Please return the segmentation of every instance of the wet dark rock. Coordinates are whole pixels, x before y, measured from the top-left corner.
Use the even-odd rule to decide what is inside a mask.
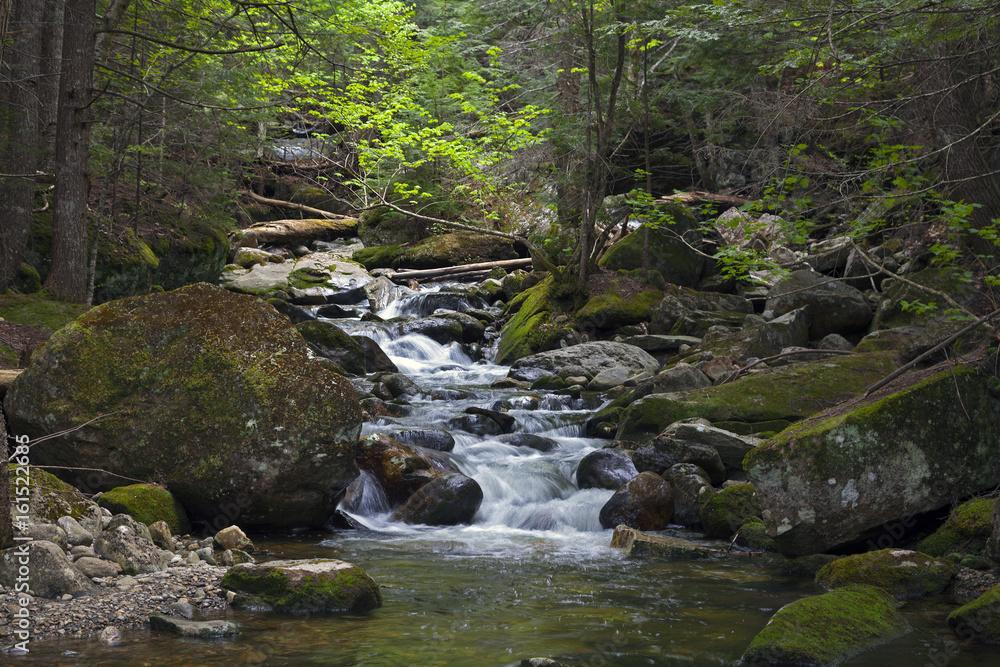
[[[601,525],[606,528],[613,528],[619,525],[625,525],[641,531],[652,531],[665,529],[672,518],[674,506],[672,490],[668,482],[653,472],[641,472],[616,491],[602,508],[600,514]]]
[[[502,433],[511,433],[516,425],[516,419],[511,415],[495,410],[478,407],[470,407],[465,410],[466,414],[483,416],[495,422],[500,428]]]
[[[379,381],[384,384],[391,393],[393,397],[408,396],[417,396],[423,394],[423,389],[407,376],[401,373],[389,373],[378,377]]]
[[[404,323],[401,328],[403,334],[417,334],[425,336],[443,345],[454,343],[462,343],[464,339],[462,324],[454,320],[439,316],[430,316]]]
[[[526,433],[511,433],[497,436],[496,440],[513,446],[526,447],[542,452],[547,452],[559,447],[559,445],[555,440],[534,434]]]
[[[639,472],[628,455],[620,450],[612,449],[599,449],[584,456],[579,463],[576,473],[577,484],[578,488],[599,488],[617,490],[631,479],[636,476]]]
[[[504,434],[502,427],[494,420],[481,414],[464,414],[453,418],[448,421],[448,428],[452,430],[460,430],[480,436],[496,436]]]
[[[423,486],[392,514],[391,520],[414,524],[437,525],[454,525],[471,523],[483,499],[482,489],[476,481],[459,473],[440,476]]]
[[[454,438],[446,431],[433,429],[416,429],[412,430],[397,431],[390,433],[391,437],[400,443],[409,445],[418,446],[438,451],[450,452],[454,448],[455,442]]]
[[[350,337],[361,347],[364,357],[365,368],[368,373],[384,372],[398,373],[399,369],[374,339],[360,335]]]
[[[384,433],[377,433],[362,439],[358,445],[357,462],[359,467],[372,473],[380,484],[392,506],[398,505],[406,501],[415,491],[435,478],[448,473],[458,472],[457,468],[446,458],[432,450],[418,448],[400,443]]]
[[[334,304],[329,305],[325,305],[317,309],[316,316],[318,317],[330,319],[337,319],[352,318],[357,316],[357,311]]]
[[[368,295],[364,287],[354,287],[356,288],[343,289],[332,294],[327,295],[325,300],[327,304],[342,305],[350,306],[351,305],[368,305]]]
[[[715,490],[710,482],[708,474],[704,470],[692,463],[679,463],[672,466],[663,476],[672,486],[674,494],[674,515],[672,521],[681,525],[692,527],[701,524],[701,507],[707,498],[714,494]]]
[[[662,473],[678,463],[693,463],[705,471],[714,485],[720,485],[726,478],[726,469],[717,451],[710,446],[675,438],[662,434],[648,443],[641,446],[633,452],[632,459],[638,470]]]
[[[272,298],[267,300],[267,303],[280,313],[289,318],[293,324],[316,320],[315,316],[305,308],[299,307],[291,304],[281,299]]]

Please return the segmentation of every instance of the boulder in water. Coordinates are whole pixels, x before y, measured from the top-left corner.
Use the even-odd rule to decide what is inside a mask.
[[[460,472],[446,457],[432,451],[399,443],[384,433],[377,433],[362,439],[357,450],[357,462],[359,467],[372,473],[383,489],[392,507],[402,504],[421,487],[444,474]]]
[[[526,433],[512,433],[496,436],[497,441],[519,447],[527,447],[542,452],[547,452],[559,447],[559,444],[555,440],[534,434]]]
[[[389,434],[393,439],[402,444],[417,446],[438,451],[450,452],[454,448],[455,442],[454,438],[447,431],[434,429],[410,429],[412,430],[396,431]]]
[[[483,491],[476,481],[459,473],[441,475],[421,487],[401,506],[392,514],[391,520],[414,524],[437,525],[454,525],[471,523],[483,499]]]
[[[895,600],[881,589],[866,585],[857,585],[839,589],[822,595],[799,599],[779,609],[764,628],[751,642],[742,659],[745,663],[769,665],[835,665],[911,631],[909,624],[897,610]]]
[[[661,434],[648,443],[641,445],[632,452],[632,460],[639,471],[649,470],[661,474],[677,463],[691,463],[696,465],[707,473],[712,484],[719,485],[726,479],[726,469],[717,451],[710,446],[675,438],[667,434]]]
[[[700,514],[701,523],[707,535],[725,539],[731,537],[734,532],[751,518],[760,516],[761,512],[755,491],[751,484],[738,484],[721,489],[703,504]]]
[[[642,472],[627,482],[610,498],[600,511],[600,522],[604,528],[613,528],[621,524],[643,531],[661,530],[667,527],[673,515],[673,500],[671,487],[663,478],[653,472]]]
[[[618,489],[639,473],[629,456],[620,450],[614,449],[599,449],[585,455],[578,465],[576,473],[577,485],[579,489],[590,488],[600,488],[614,490]]]
[[[223,577],[221,587],[234,593],[233,606],[257,611],[268,610],[287,613],[318,612],[364,612],[380,607],[382,603],[381,593],[378,586],[364,570],[347,562],[331,559],[311,559],[307,560],[281,560],[258,564],[241,564],[230,568]]]
[[[354,452],[361,426],[361,409],[351,383],[309,356],[301,335],[279,314],[261,300],[198,283],[174,291],[120,300],[96,307],[54,335],[12,387],[4,402],[12,429],[35,438],[60,430],[70,431],[63,437],[40,442],[31,450],[34,463],[58,466],[78,466],[80,461],[133,478],[161,480],[189,513],[209,521],[238,519],[242,525],[278,527],[321,526],[329,518],[345,488],[357,474]],[[92,471],[61,471],[70,482],[93,491],[115,487],[117,478]]]
[[[708,474],[698,466],[691,463],[679,463],[672,466],[663,476],[672,485],[674,500],[674,509],[673,522],[685,526],[695,526],[701,523],[701,509],[707,498],[714,494],[715,490],[710,482]]]
[[[940,560],[915,551],[889,548],[877,551],[856,554],[837,559],[821,568],[815,578],[816,583],[829,590],[855,584],[867,584],[879,587],[899,600],[912,599],[940,593],[949,585],[959,571],[958,566],[946,561]]]
[[[329,359],[352,375],[365,375],[368,371],[365,351],[357,341],[334,324],[320,321],[311,321],[297,324],[296,328],[316,355]]]

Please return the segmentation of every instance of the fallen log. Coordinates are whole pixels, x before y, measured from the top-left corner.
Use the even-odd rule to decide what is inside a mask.
[[[665,195],[660,197],[658,201],[667,202],[675,202],[689,204],[696,204],[706,202],[715,202],[737,207],[747,204],[750,200],[730,195],[724,195],[699,191],[693,192],[678,193],[671,195]]]
[[[429,278],[452,275],[496,268],[513,269],[531,267],[533,261],[529,258],[504,260],[461,265],[434,269],[397,271],[391,278],[395,281],[407,281],[412,279]]]
[[[263,197],[252,192],[245,193],[254,201],[258,203],[270,206],[296,210],[326,219],[349,219],[345,216],[336,214],[302,204],[280,200],[272,199]]]
[[[258,224],[244,230],[244,233],[251,233],[256,237],[258,244],[277,244],[281,245],[304,244],[314,240],[325,241],[356,236],[358,221],[353,218],[342,218],[340,219],[305,219],[297,220],[293,219],[281,220]]]

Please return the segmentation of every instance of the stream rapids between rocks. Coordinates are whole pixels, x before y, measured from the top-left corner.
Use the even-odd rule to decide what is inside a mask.
[[[106,646],[95,639],[33,641],[28,656],[4,655],[3,662],[55,665],[320,665],[501,667],[534,657],[548,657],[573,666],[730,665],[738,662],[747,645],[781,606],[819,591],[812,581],[775,574],[780,555],[695,560],[629,559],[609,546],[612,531],[601,528],[597,515],[612,491],[575,488],[575,468],[582,457],[606,442],[584,437],[584,420],[603,403],[599,394],[578,397],[490,387],[491,383],[506,376],[508,368],[473,358],[457,344],[444,346],[418,334],[398,336],[392,323],[363,322],[356,319],[331,320],[353,335],[367,335],[379,343],[397,366],[424,390],[405,418],[379,418],[365,424],[363,434],[408,429],[438,429],[469,407],[502,408],[517,420],[515,432],[536,434],[559,443],[548,453],[454,430],[455,448],[445,455],[482,487],[485,497],[472,525],[449,527],[410,526],[389,521],[389,509],[377,484],[367,477],[349,516],[358,528],[284,534],[252,535],[258,559],[323,557],[343,559],[364,568],[383,588],[384,607],[363,615],[319,615],[285,616],[229,610],[225,616],[241,624],[242,636],[212,641],[184,639],[147,630],[126,632],[121,643]],[[992,649],[958,643],[942,621],[953,607],[930,601],[910,603],[904,612],[916,632],[845,663],[851,665],[983,665],[995,659]],[[379,313],[384,319],[428,316],[425,292],[398,300]],[[666,533],[726,548],[686,529]]]

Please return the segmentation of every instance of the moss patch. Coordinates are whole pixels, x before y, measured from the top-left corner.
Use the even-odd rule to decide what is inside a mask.
[[[363,569],[341,561],[318,559],[309,561],[277,561],[261,565],[243,565],[230,568],[222,579],[221,586],[236,593],[233,606],[254,609],[267,609],[284,613],[367,611],[381,606],[382,601],[379,587]]]
[[[959,570],[954,564],[913,551],[893,549],[883,550],[853,555],[838,559],[823,567],[816,575],[816,583],[829,590],[855,584],[865,584],[878,587],[898,599],[910,599],[939,593],[947,587]]]
[[[745,662],[761,664],[835,665],[910,631],[909,623],[896,611],[894,599],[875,587],[862,585],[843,588],[818,596],[798,600],[780,609],[751,643],[743,657]]]
[[[540,283],[519,294],[510,304],[509,311],[519,308],[516,314],[502,329],[495,363],[506,365],[531,354],[557,348],[561,337],[566,335],[569,329],[556,323],[552,310],[553,292],[555,288],[555,279],[549,275]]]
[[[158,521],[165,521],[174,535],[190,533],[191,527],[184,509],[168,490],[159,487],[143,484],[135,484],[113,489],[102,494],[98,501],[99,506],[106,508],[114,515],[123,513],[148,526]]]
[[[940,557],[955,552],[980,556],[984,554],[986,543],[993,531],[993,520],[996,498],[990,499],[975,499],[962,504],[954,510],[944,524],[919,544],[918,550],[931,556]]]
[[[700,516],[702,525],[709,536],[724,538],[728,538],[749,519],[760,516],[760,509],[752,484],[741,484],[724,488],[710,497],[701,509]]]
[[[1000,585],[996,585],[972,602],[957,609],[948,616],[947,623],[961,638],[977,640],[989,644],[1000,644]]]
[[[95,514],[98,510],[96,504],[77,489],[44,470],[33,466],[27,466],[27,475],[23,467],[9,464],[9,497],[12,501],[22,496],[17,496],[17,489],[27,477],[30,489],[29,516],[32,523],[55,523],[61,516],[70,516],[78,520]]]
[[[663,294],[656,290],[647,290],[626,298],[615,292],[609,292],[592,298],[572,316],[577,326],[605,331],[611,331],[626,325],[647,321],[651,318],[652,310]]]

